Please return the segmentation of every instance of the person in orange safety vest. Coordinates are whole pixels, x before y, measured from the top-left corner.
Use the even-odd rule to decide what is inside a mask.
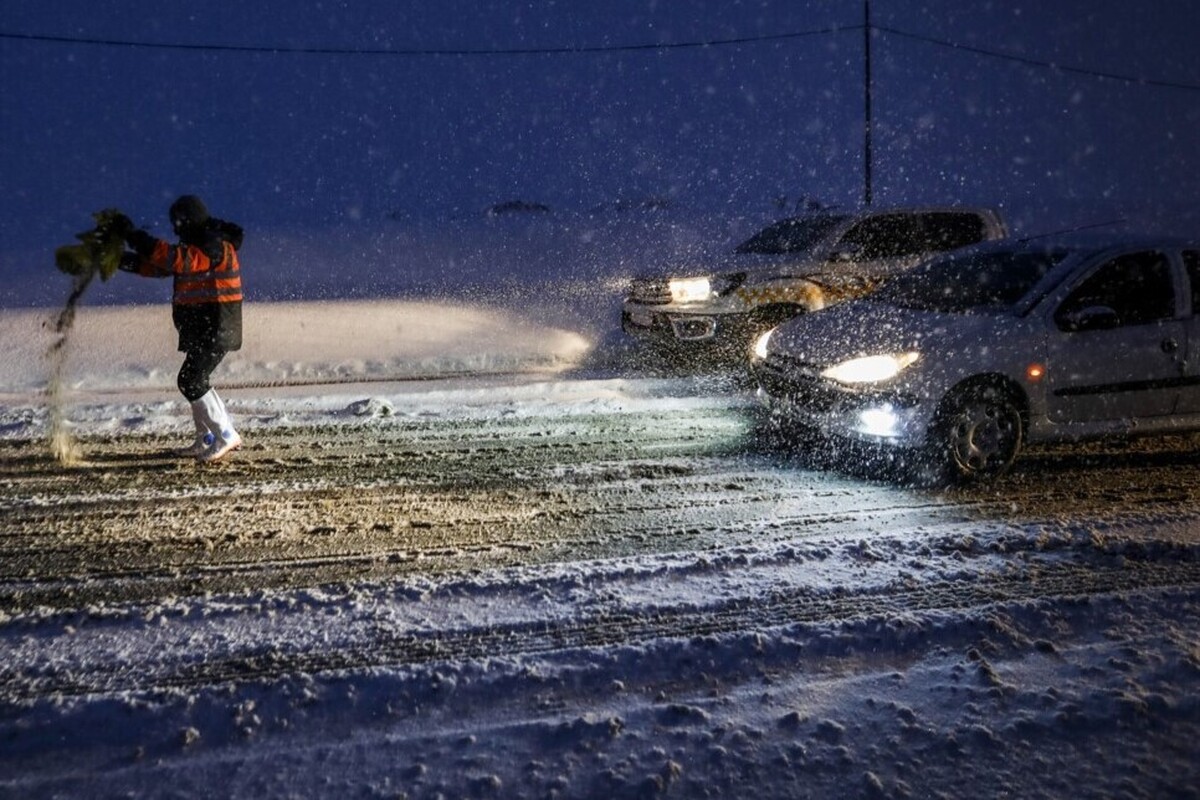
[[[234,428],[224,402],[210,384],[211,374],[229,352],[240,349],[242,341],[242,284],[238,254],[244,236],[240,226],[210,216],[203,202],[194,195],[183,195],[172,204],[168,213],[178,241],[175,245],[136,228],[127,216],[116,223],[132,251],[122,259],[121,269],[146,277],[173,277],[172,318],[178,333],[178,349],[186,355],[178,375],[178,388],[191,405],[195,431],[194,442],[176,452],[203,462],[215,462],[240,446],[243,440]]]

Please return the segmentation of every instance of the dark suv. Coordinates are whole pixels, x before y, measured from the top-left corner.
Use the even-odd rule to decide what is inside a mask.
[[[934,207],[877,209],[855,213],[827,213],[783,219],[756,233],[717,263],[687,267],[661,277],[634,279],[622,308],[622,330],[677,357],[714,356],[723,359],[744,359],[758,336],[791,317],[870,292],[886,277],[910,268],[934,254],[1006,236],[1007,228],[996,211],[972,208]]]

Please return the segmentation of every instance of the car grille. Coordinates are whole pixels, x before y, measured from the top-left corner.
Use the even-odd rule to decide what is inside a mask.
[[[823,412],[832,408],[842,393],[819,377],[818,368],[814,365],[778,354],[772,354],[767,361],[757,363],[754,368],[755,377],[762,389],[771,397],[783,399],[814,412]]]
[[[653,305],[665,305],[671,302],[671,293],[667,279],[633,279],[630,286],[629,300],[636,302]]]

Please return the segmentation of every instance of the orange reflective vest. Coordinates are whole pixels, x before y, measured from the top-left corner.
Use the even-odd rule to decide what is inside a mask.
[[[140,260],[137,273],[147,277],[174,276],[173,304],[177,306],[241,302],[243,298],[239,263],[236,251],[231,243],[222,240],[222,257],[215,263],[199,248],[189,245],[173,245],[163,240],[158,240],[149,256]]]

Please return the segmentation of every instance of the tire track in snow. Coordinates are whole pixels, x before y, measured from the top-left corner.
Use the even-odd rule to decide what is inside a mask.
[[[1175,589],[1200,592],[1200,562],[1133,562],[1117,568],[1066,564],[1028,574],[992,574],[973,581],[934,581],[915,586],[832,593],[804,589],[776,592],[764,597],[744,597],[705,607],[672,606],[633,614],[609,614],[564,620],[498,625],[408,636],[382,631],[370,645],[327,651],[284,652],[276,649],[264,649],[230,658],[167,664],[126,660],[118,669],[109,664],[97,670],[25,676],[0,666],[0,699],[11,703],[51,697],[198,689],[215,685],[275,680],[300,675],[467,660],[536,656],[579,649],[635,646],[662,639],[748,634],[787,626],[821,626],[862,619],[885,618],[1042,601],[1062,602],[1104,595]]]
[[[162,437],[132,437],[86,443],[93,464],[69,470],[40,454],[41,443],[0,444],[0,609],[71,608],[98,602],[136,602],[207,592],[234,592],[447,572],[780,542],[817,536],[863,537],[900,529],[933,533],[966,523],[1037,525],[1177,515],[1200,505],[1196,458],[1167,451],[1058,456],[1068,467],[1055,470],[1053,452],[1032,454],[1031,469],[979,490],[944,492],[918,491],[806,469],[785,455],[755,450],[742,417],[720,406],[674,413],[580,414],[544,418],[410,421],[296,427],[256,431],[247,452],[217,469],[199,469],[160,454],[172,441]]]
[[[848,508],[804,514],[772,515],[769,508],[752,509],[742,505],[723,508],[694,503],[686,515],[603,511],[577,513],[569,507],[522,514],[519,500],[505,513],[491,496],[463,504],[487,509],[490,514],[463,515],[454,502],[438,512],[423,506],[416,518],[390,523],[330,525],[321,509],[289,535],[273,529],[259,535],[220,533],[211,541],[189,533],[185,523],[179,542],[165,542],[162,527],[154,537],[115,542],[103,538],[91,545],[76,545],[68,555],[57,551],[58,574],[24,577],[19,570],[37,571],[37,563],[48,551],[10,554],[0,575],[0,608],[20,611],[36,607],[81,608],[99,602],[142,602],[203,593],[292,588],[338,582],[575,561],[653,553],[704,551],[750,543],[760,546],[815,539],[854,540],[898,530],[922,529],[928,537],[980,523],[963,521],[962,507],[929,506]],[[1123,522],[1144,528],[1168,517],[1169,509],[1128,503],[1120,514],[1106,517],[1107,528]],[[388,499],[332,496],[344,517],[358,502],[372,508]],[[1053,517],[1022,525],[1050,530],[1087,523]]]

